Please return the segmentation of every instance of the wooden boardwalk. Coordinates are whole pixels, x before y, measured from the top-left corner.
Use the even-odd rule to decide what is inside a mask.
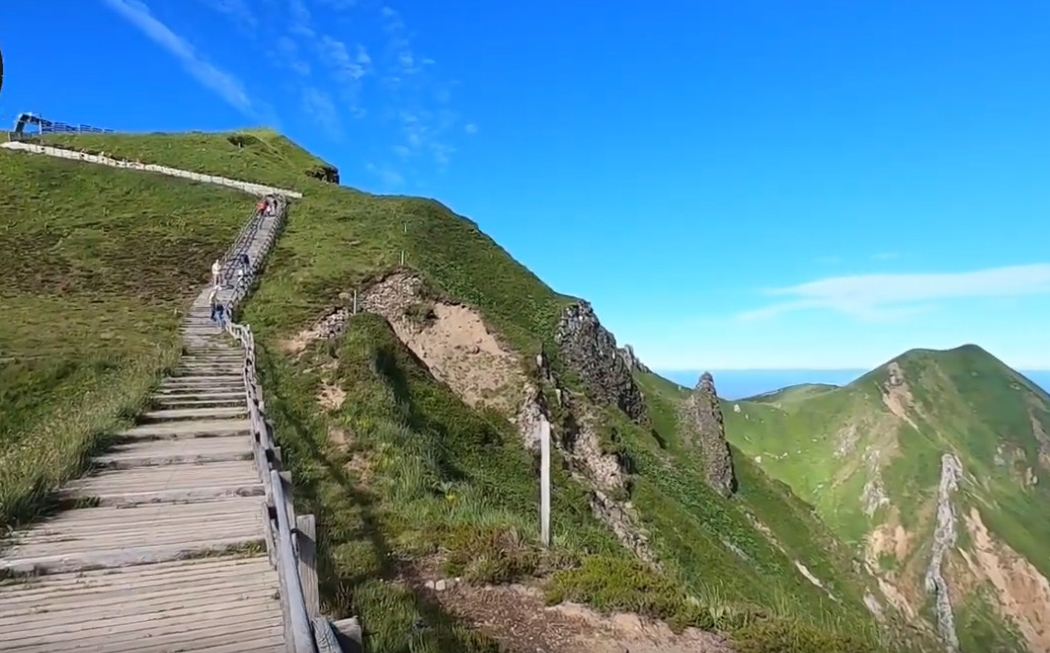
[[[96,459],[93,472],[62,489],[64,512],[0,540],[0,652],[198,653],[350,653],[361,650],[361,627],[355,616],[333,622],[321,613],[315,564],[315,516],[296,514],[291,500],[292,476],[284,470],[255,375],[254,339],[249,326],[233,325],[225,336],[209,319],[208,289],[198,295],[183,325],[184,354],[176,371],[164,380],[136,426],[119,435],[117,444]],[[254,214],[225,256],[227,281],[232,263],[245,253],[252,259],[246,282],[253,280],[286,215],[286,197],[302,198],[300,193],[236,180],[24,143],[0,144],[29,153],[177,176],[279,198],[279,210],[269,215]],[[221,302],[236,306],[250,284],[218,293]]]
[[[65,487],[62,498],[71,508],[5,540],[0,551],[0,572],[12,576],[0,582],[0,650],[33,653],[72,651],[107,653],[166,653],[175,651],[221,653],[286,651],[278,578],[266,550],[265,487],[255,466],[242,371],[244,350],[208,320],[207,293],[201,293],[186,320],[183,335],[187,351],[173,375],[163,380],[150,409],[140,417],[139,424],[119,434],[118,444],[96,459],[97,470]]]

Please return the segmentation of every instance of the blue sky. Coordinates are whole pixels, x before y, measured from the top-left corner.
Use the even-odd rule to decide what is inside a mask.
[[[658,369],[799,368],[870,368],[912,347],[944,348],[975,341],[1018,369],[1050,369],[1050,75],[1050,3],[904,2],[693,0],[595,4],[534,0],[528,3],[318,0],[41,0],[29,14],[0,26],[6,71],[0,115],[8,121],[20,110],[123,130],[223,129],[269,123],[340,167],[344,183],[372,191],[432,195],[473,220],[556,289],[591,299],[603,321]]]

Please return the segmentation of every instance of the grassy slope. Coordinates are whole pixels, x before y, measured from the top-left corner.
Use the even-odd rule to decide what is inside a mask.
[[[771,392],[746,399],[744,401],[773,404],[786,409],[791,406],[810,398],[838,388],[838,386],[827,384],[811,384],[807,383],[790,386]]]
[[[585,493],[560,471],[556,472],[555,551],[545,556],[536,551],[535,479],[528,457],[505,419],[468,408],[432,379],[382,322],[365,315],[353,320],[346,336],[326,345],[314,345],[297,363],[277,353],[275,343],[304,327],[366,278],[395,265],[403,249],[407,265],[421,272],[439,293],[472,304],[523,354],[549,343],[557,314],[567,301],[512,259],[472,223],[430,200],[374,196],[317,182],[302,173],[320,162],[279,136],[261,131],[240,148],[221,135],[71,136],[52,138],[67,144],[208,173],[247,178],[303,191],[245,314],[269,348],[266,379],[279,435],[298,479],[298,498],[317,513],[325,560],[325,600],[337,614],[353,609],[364,617],[372,650],[399,650],[418,639],[417,650],[482,650],[485,645],[400,582],[413,570],[404,560],[430,560],[477,580],[502,580],[539,573],[549,578],[550,598],[578,598],[601,607],[633,609],[685,623],[734,627],[745,650],[860,651],[864,634],[871,621],[860,606],[861,583],[846,571],[844,554],[798,501],[746,460],[740,461],[743,501],[727,502],[706,490],[698,470],[700,462],[679,443],[671,393],[650,392],[657,433],[645,433],[610,412],[608,424],[638,466],[632,500],[646,518],[667,573],[658,577],[635,562],[589,514]],[[835,603],[796,572],[791,560],[746,522],[745,509],[766,522],[790,552],[821,577],[844,602]],[[322,411],[315,400],[321,382],[340,384],[352,398],[338,410]],[[722,542],[729,541],[749,557],[745,563]],[[419,618],[434,627],[420,631],[409,626]],[[705,601],[701,609],[685,599],[688,592]],[[649,390],[663,379],[641,379]]]
[[[223,252],[250,211],[251,203],[243,194],[173,178],[0,150],[0,247],[4,262],[4,283],[0,290],[0,497],[0,527],[33,517],[44,505],[50,491],[79,470],[101,433],[134,414],[157,374],[177,356],[177,312],[206,279],[210,260]]]
[[[896,451],[890,463],[883,466],[882,479],[895,516],[907,530],[918,529],[921,540],[932,534],[931,508],[940,474],[940,455],[951,450],[957,453],[970,480],[961,487],[960,506],[976,505],[989,529],[1022,554],[1045,575],[1050,575],[1050,521],[1031,518],[1050,507],[1046,462],[1039,463],[1040,444],[1033,432],[1032,418],[1050,431],[1050,396],[983,350],[970,346],[943,352],[915,350],[896,359],[910,388],[915,406],[908,411],[914,427],[893,419],[880,397],[879,386],[888,378],[885,365],[849,385],[782,405],[741,400],[741,413],[726,410],[729,439],[760,461],[767,472],[791,486],[802,498],[815,504],[828,523],[847,540],[859,544],[868,532],[887,519],[889,510],[882,508],[869,518],[862,510],[861,492],[871,475],[862,460],[866,445]],[[985,651],[989,642],[1013,639],[989,612],[988,603],[975,597],[961,609],[960,639]],[[913,546],[906,560],[886,560],[882,566],[905,571],[916,586],[929,556],[924,548]],[[1023,451],[1023,461],[1011,466],[994,463],[1000,443]],[[834,452],[850,432],[859,437],[854,449],[840,459]],[[1038,470],[1039,484],[1026,489],[1019,480],[1025,466]]]

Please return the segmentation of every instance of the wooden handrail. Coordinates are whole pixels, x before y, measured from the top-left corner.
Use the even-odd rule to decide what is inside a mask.
[[[314,533],[305,533],[298,524],[313,526],[313,515],[295,516],[291,494],[291,475],[283,469],[280,450],[273,438],[273,427],[266,415],[262,391],[257,378],[255,337],[249,325],[239,324],[232,320],[232,312],[248,293],[262,262],[272,245],[287,212],[287,201],[282,197],[274,195],[275,211],[268,229],[262,230],[263,225],[270,216],[258,211],[244,228],[237,242],[239,246],[227,253],[226,260],[234,265],[241,254],[246,253],[263,230],[263,239],[247,269],[227,300],[225,330],[240,343],[244,351],[243,376],[253,444],[253,456],[266,490],[267,545],[270,558],[278,574],[285,619],[285,631],[288,653],[317,653],[314,620],[320,617],[316,571],[313,567]],[[301,565],[310,567],[313,573],[300,574]],[[309,551],[310,560],[301,560],[300,551]],[[303,587],[304,576],[308,577],[311,587]]]

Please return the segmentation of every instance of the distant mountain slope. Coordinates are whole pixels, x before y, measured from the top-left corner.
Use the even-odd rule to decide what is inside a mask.
[[[725,399],[740,400],[748,400],[759,395],[775,392],[791,386],[809,384],[844,386],[864,375],[869,370],[863,369],[855,370],[843,369],[839,370],[811,369],[775,370],[721,370],[713,369],[710,371],[718,381],[719,395]],[[704,370],[668,371],[654,370],[659,374],[675,382],[691,386]],[[1045,391],[1050,392],[1050,370],[1018,370]]]
[[[911,350],[844,387],[831,389],[795,388],[750,400],[725,403],[727,437],[774,477],[787,483],[800,497],[814,504],[829,525],[862,552],[869,566],[881,576],[886,594],[895,595],[903,610],[940,622],[948,641],[956,630],[962,651],[1050,651],[1050,427],[1050,394],[979,347],[970,345],[947,351]],[[938,559],[943,548],[942,572],[950,605],[938,606],[926,583],[938,584]],[[952,490],[955,461],[962,467],[957,490]]]

